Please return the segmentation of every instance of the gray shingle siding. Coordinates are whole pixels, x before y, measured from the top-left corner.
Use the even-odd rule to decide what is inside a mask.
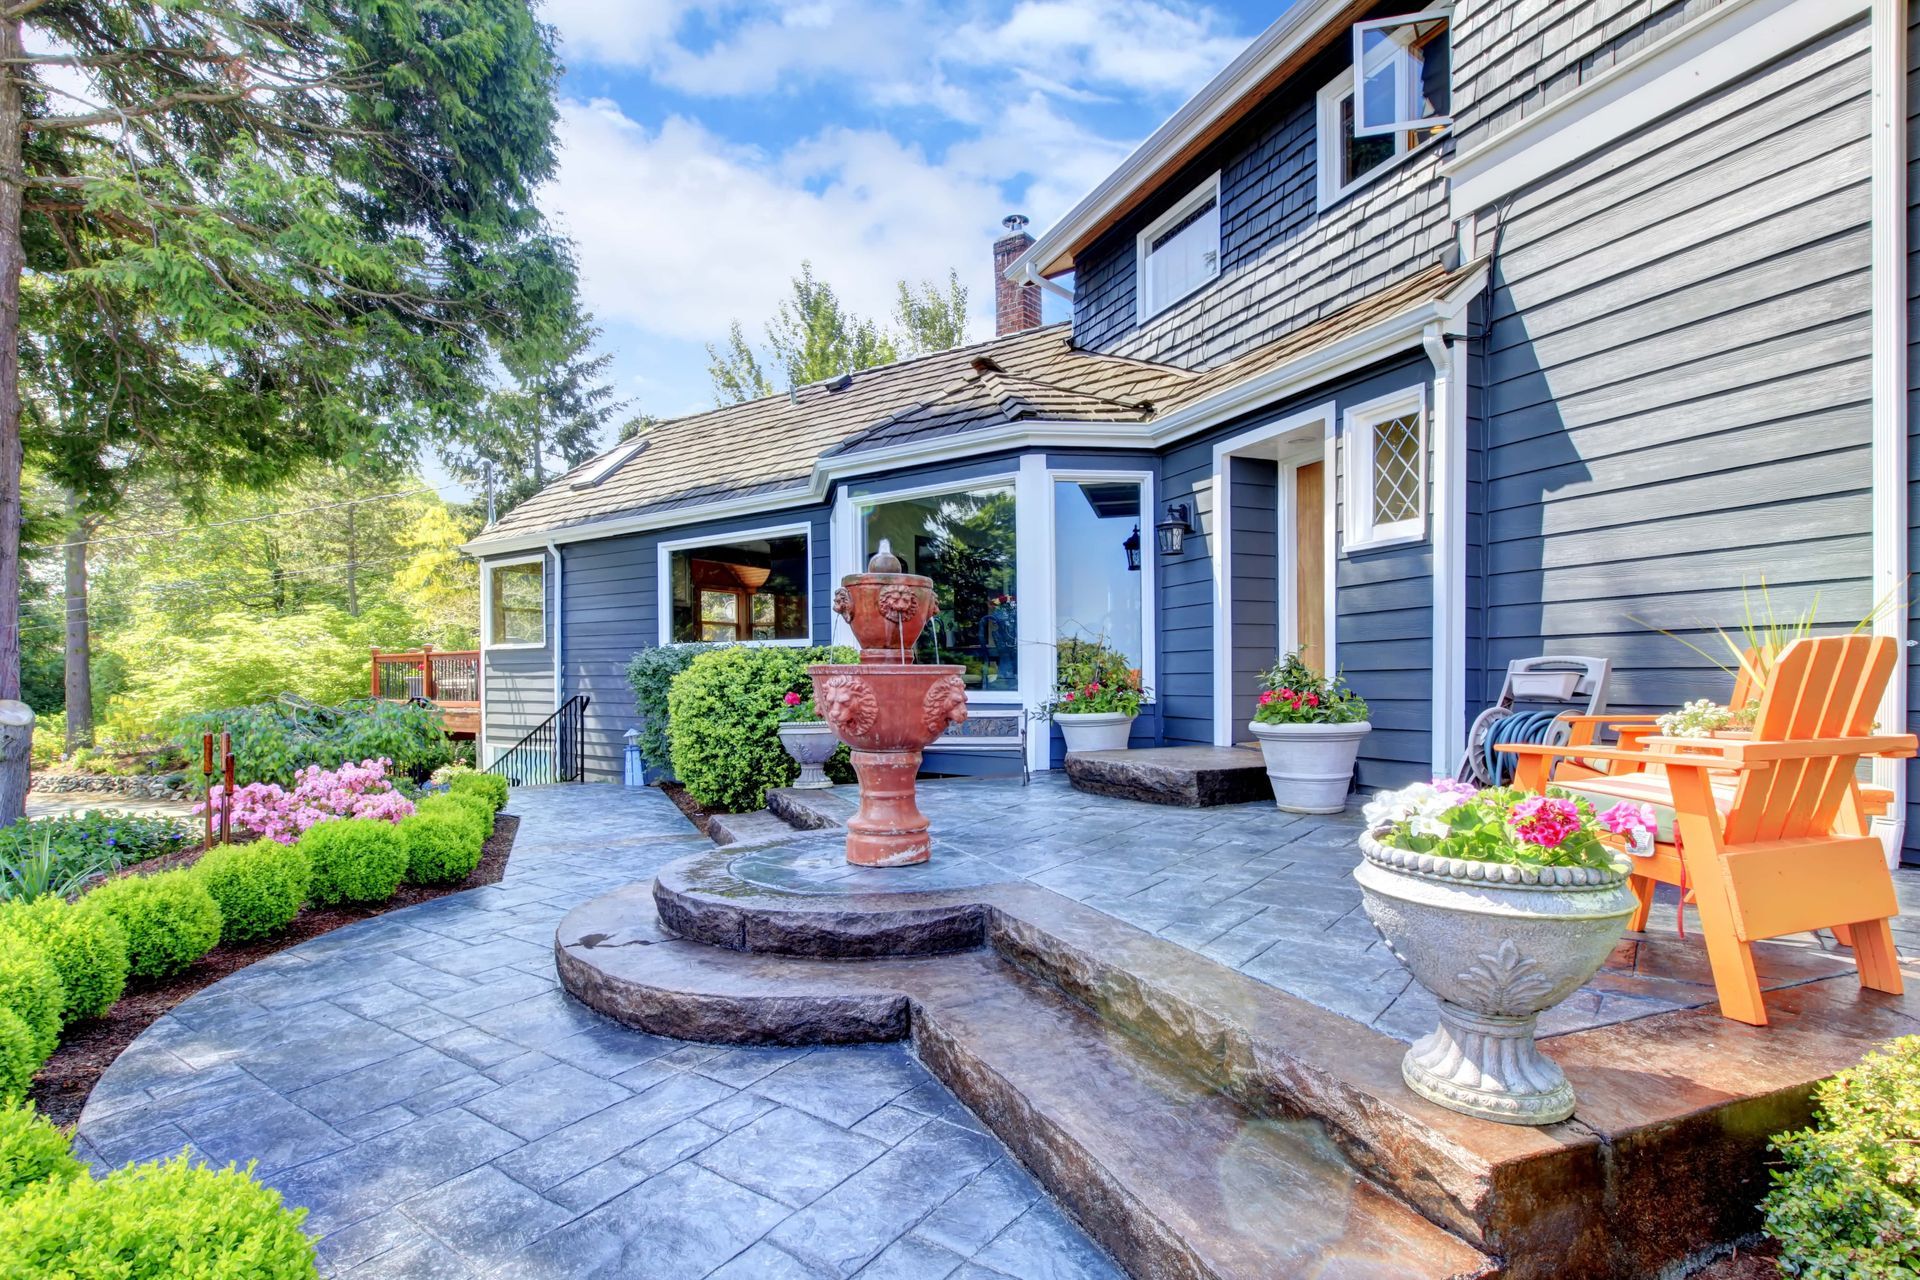
[[[1504,212],[1482,360],[1485,669],[1475,703],[1491,697],[1508,660],[1553,650],[1612,658],[1614,709],[1665,709],[1689,698],[1727,694],[1731,679],[1654,627],[1684,632],[1706,648],[1718,645],[1709,626],[1739,624],[1743,589],[1766,579],[1777,609],[1792,615],[1816,596],[1822,621],[1850,623],[1868,611],[1871,596],[1868,73],[1865,24],[1854,24],[1521,191]]]

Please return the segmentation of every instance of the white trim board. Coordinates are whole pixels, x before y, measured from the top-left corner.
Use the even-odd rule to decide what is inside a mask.
[[[1453,217],[1463,218],[1770,62],[1864,12],[1870,0],[1728,0],[1491,139],[1459,153],[1444,171],[1450,179]]]
[[[481,567],[481,650],[486,651],[528,651],[546,648],[550,633],[547,614],[550,607],[557,610],[559,601],[548,599],[549,573],[546,564],[549,544],[540,543],[536,552],[485,562]],[[538,562],[542,568],[541,595],[541,639],[536,642],[496,642],[492,640],[492,578],[494,571]]]
[[[1872,185],[1872,486],[1874,591],[1876,600],[1891,597],[1895,604],[1875,619],[1875,633],[1891,636],[1902,649],[1880,709],[1881,724],[1904,727],[1908,718],[1908,599],[1913,588],[1908,576],[1908,313],[1906,32],[1907,0],[1873,0],[1871,65],[1873,100],[1871,127]],[[1887,844],[1890,863],[1897,864],[1906,839],[1907,770],[1903,761],[1877,759],[1872,765],[1875,783],[1892,788],[1894,800],[1890,813],[1873,824]]]

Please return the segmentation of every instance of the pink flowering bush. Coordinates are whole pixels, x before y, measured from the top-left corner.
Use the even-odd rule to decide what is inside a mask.
[[[231,798],[231,831],[239,839],[269,839],[282,844],[293,844],[310,828],[324,821],[345,818],[362,818],[397,823],[415,813],[412,801],[394,788],[389,777],[390,762],[383,758],[343,764],[332,771],[313,764],[297,771],[292,789],[273,783],[253,783],[235,789]],[[223,786],[216,785],[197,813],[211,809],[216,825],[229,802]]]
[[[1373,837],[1389,847],[1465,860],[1550,867],[1618,868],[1620,849],[1639,854],[1650,849],[1654,816],[1649,806],[1621,802],[1596,815],[1589,802],[1553,788],[1541,796],[1510,788],[1479,789],[1449,778],[1378,794],[1362,811]]]

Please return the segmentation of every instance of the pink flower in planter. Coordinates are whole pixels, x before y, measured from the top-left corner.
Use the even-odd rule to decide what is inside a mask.
[[[1657,827],[1657,818],[1651,804],[1621,801],[1596,815],[1596,821],[1609,832],[1640,840],[1652,835]]]
[[[1580,814],[1573,801],[1543,796],[1533,796],[1518,802],[1509,813],[1508,820],[1519,840],[1546,848],[1556,848],[1580,828]]]
[[[1064,702],[1072,702],[1076,701],[1076,694],[1072,691],[1068,691],[1064,696]]]
[[[1310,708],[1318,707],[1319,703],[1319,699],[1317,694],[1308,693],[1304,699],[1304,705]]]
[[[803,700],[802,696],[796,692],[789,691],[784,698],[785,706],[792,707],[800,705]]]
[[[1259,700],[1260,705],[1264,706],[1269,705],[1275,700],[1276,696],[1274,691],[1268,690],[1261,694]]]
[[[1431,783],[1434,792],[1448,800],[1452,805],[1456,806],[1473,801],[1479,794],[1478,789],[1472,785],[1453,778],[1436,778]]]

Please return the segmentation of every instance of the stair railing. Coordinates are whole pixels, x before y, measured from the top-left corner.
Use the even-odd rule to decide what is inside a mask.
[[[584,781],[585,769],[584,733],[586,708],[590,700],[587,695],[573,695],[546,719],[500,755],[482,771],[507,778],[509,785],[533,785]]]

